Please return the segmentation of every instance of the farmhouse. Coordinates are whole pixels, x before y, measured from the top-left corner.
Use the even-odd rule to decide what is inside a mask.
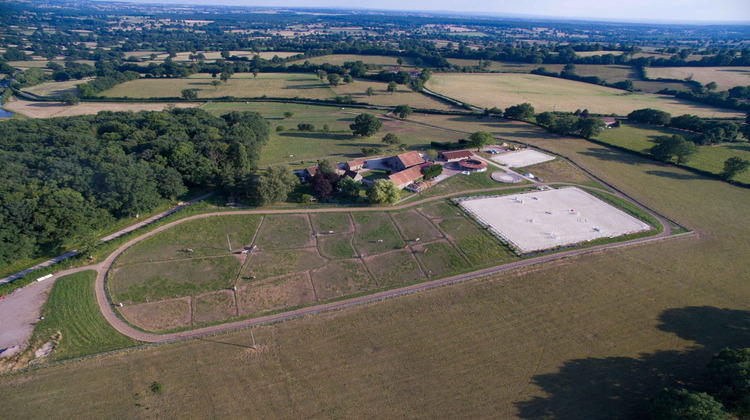
[[[302,176],[303,180],[305,180],[309,179],[313,177],[317,171],[318,167],[318,165],[317,164],[307,168],[303,171]]]
[[[365,159],[354,159],[356,160],[352,160],[345,163],[345,169],[349,171],[357,171],[363,169],[366,161]]]
[[[424,160],[420,154],[416,151],[412,151],[410,152],[406,152],[390,158],[386,165],[394,171],[403,171],[403,170],[419,164],[424,163]]]
[[[467,150],[458,150],[454,151],[442,151],[438,153],[438,157],[443,159],[449,162],[455,162],[472,157],[472,152]]]
[[[613,117],[601,117],[601,119],[604,123],[606,127],[607,128],[609,128],[616,124],[616,119]]]
[[[355,181],[361,181],[363,177],[362,176],[359,172],[348,170],[346,170],[342,176],[351,178]]]
[[[419,179],[423,176],[420,166],[413,166],[407,169],[393,174],[389,176],[389,179],[394,182],[399,189],[403,189],[410,184]]]

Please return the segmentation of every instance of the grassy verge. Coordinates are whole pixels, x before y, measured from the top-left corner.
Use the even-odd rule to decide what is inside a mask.
[[[87,355],[133,346],[139,342],[120,334],[112,328],[102,315],[97,305],[94,291],[95,271],[84,271],[57,279],[43,308],[41,314],[44,319],[40,320],[36,325],[30,341],[32,348],[37,348],[44,343],[59,338],[51,355],[46,360],[58,360]]]

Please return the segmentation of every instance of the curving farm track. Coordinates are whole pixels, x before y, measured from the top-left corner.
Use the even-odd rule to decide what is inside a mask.
[[[97,302],[104,317],[118,332],[137,340],[154,343],[175,341],[285,320],[376,301],[472,279],[483,276],[504,272],[518,268],[602,250],[634,245],[664,239],[671,236],[672,228],[668,220],[652,212],[620,192],[614,194],[639,206],[656,218],[662,226],[663,232],[654,236],[622,242],[560,252],[500,265],[446,278],[421,283],[400,288],[325,304],[308,307],[292,311],[238,321],[186,331],[166,334],[157,334],[145,332],[132,327],[117,315],[105,292],[105,281],[109,270],[117,257],[134,244],[174,226],[188,221],[220,215],[235,214],[284,214],[373,211],[373,208],[341,208],[298,210],[247,210],[228,213],[224,212],[209,213],[191,216],[173,222],[160,227],[131,240],[124,244],[99,264],[67,271],[68,273],[88,269],[95,269],[97,273],[95,288]],[[517,186],[504,187],[466,191],[435,197],[398,206],[390,207],[386,210],[399,210],[424,204],[428,202],[471,193],[501,191],[505,189],[517,188]],[[559,186],[567,183],[554,183]]]

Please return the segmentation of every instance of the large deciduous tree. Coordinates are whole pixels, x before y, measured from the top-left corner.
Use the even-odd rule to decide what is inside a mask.
[[[722,404],[706,393],[698,392],[692,392],[685,389],[664,389],[652,402],[650,408],[650,414],[652,419],[668,419],[723,420],[731,420],[729,414],[724,411]]]
[[[735,176],[747,170],[750,165],[750,161],[742,158],[738,156],[734,156],[729,158],[725,160],[724,165],[723,171],[721,173],[722,178],[729,180]]]
[[[750,348],[731,349],[725,348],[712,358],[707,367],[708,373],[714,385],[713,395],[726,406],[728,410],[742,419],[750,418]]]
[[[582,119],[579,123],[580,133],[584,138],[589,139],[599,134],[605,126],[605,123],[599,118],[593,117]]]
[[[656,145],[651,148],[649,152],[656,159],[666,162],[670,161],[675,157],[678,164],[687,162],[690,156],[695,153],[697,149],[694,143],[686,141],[683,137],[676,135],[670,136],[661,136],[655,139]]]
[[[382,122],[373,115],[368,113],[364,113],[359,115],[355,118],[354,123],[349,126],[355,136],[368,137],[373,135],[379,131],[382,126]]]
[[[480,131],[472,134],[469,138],[469,144],[473,147],[477,148],[478,152],[481,148],[493,143],[494,139],[491,133],[484,131]]]
[[[396,115],[403,119],[413,114],[413,112],[410,106],[408,105],[397,105],[393,111],[395,115]]]
[[[524,103],[512,106],[505,109],[503,116],[506,118],[520,120],[527,120],[533,117],[535,111],[533,107],[530,103]]]
[[[186,100],[195,100],[199,97],[196,91],[192,89],[182,89],[181,94],[182,98]]]
[[[384,179],[376,179],[367,191],[367,196],[370,202],[380,204],[387,203],[392,204],[399,200],[400,193],[396,185],[392,181]]]
[[[266,169],[259,177],[255,185],[255,194],[259,205],[268,205],[277,202],[281,202],[287,199],[288,194],[292,192],[294,188],[299,182],[298,178],[292,173],[291,169],[285,166],[271,166]]]

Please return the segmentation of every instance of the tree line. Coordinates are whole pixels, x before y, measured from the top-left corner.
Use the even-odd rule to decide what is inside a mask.
[[[218,118],[198,109],[175,109],[159,112],[102,112],[94,116],[81,116],[29,121],[9,120],[0,124],[0,268],[13,261],[58,251],[66,247],[93,241],[94,233],[110,225],[119,218],[132,217],[154,210],[158,206],[183,194],[190,188],[217,189],[230,194],[252,182],[251,172],[269,135],[268,125],[259,114],[233,112]]]

